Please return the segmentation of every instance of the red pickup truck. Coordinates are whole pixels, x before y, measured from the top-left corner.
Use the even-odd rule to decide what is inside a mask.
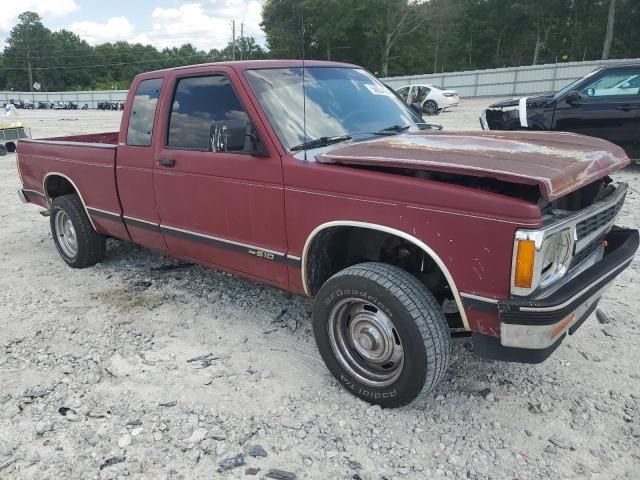
[[[452,334],[472,334],[474,351],[485,358],[522,362],[542,362],[591,314],[607,286],[631,262],[638,245],[638,232],[613,226],[628,189],[607,176],[630,163],[622,149],[603,140],[566,133],[540,132],[445,132],[428,125],[370,73],[356,66],[329,62],[251,61],[183,67],[141,74],[132,83],[119,132],[44,139],[25,139],[18,147],[18,167],[23,186],[18,193],[22,200],[44,207],[58,252],[69,266],[82,269],[104,260],[106,237],[124,240],[315,298],[312,325],[319,350],[331,373],[351,392],[368,401],[390,407],[406,404],[435,387],[448,368]]]

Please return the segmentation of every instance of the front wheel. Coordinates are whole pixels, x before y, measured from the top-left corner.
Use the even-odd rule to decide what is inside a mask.
[[[77,194],[59,196],[53,200],[50,218],[51,230],[57,250],[65,262],[73,268],[83,268],[95,265],[104,258],[106,251],[106,238],[94,230],[81,201]]]
[[[431,293],[413,276],[398,267],[379,263],[363,263],[346,268],[329,279],[322,287],[314,303],[313,322],[314,335],[321,355],[327,366],[336,379],[355,395],[371,403],[387,407],[398,407],[410,403],[422,392],[426,395],[442,380],[448,366],[451,348],[449,329],[442,310]]]

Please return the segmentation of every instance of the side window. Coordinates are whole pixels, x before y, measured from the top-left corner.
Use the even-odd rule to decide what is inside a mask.
[[[171,109],[167,142],[168,147],[178,149],[221,152],[246,152],[250,150],[250,121],[228,78],[222,75],[181,78],[177,84]]]
[[[151,144],[154,120],[158,100],[163,81],[162,79],[150,79],[141,81],[136,91],[132,106],[129,122],[127,136],[127,144],[133,146],[150,146]]]
[[[426,100],[428,94],[430,90],[429,88],[421,86],[422,87],[417,87],[417,92],[416,96],[415,101],[421,103]]]
[[[636,70],[612,71],[607,73],[603,76],[596,79],[581,87],[580,92],[588,97],[604,97],[617,96],[638,95],[640,92],[640,70]]]
[[[398,94],[406,103],[410,88],[411,87],[405,87],[398,90],[397,91]]]

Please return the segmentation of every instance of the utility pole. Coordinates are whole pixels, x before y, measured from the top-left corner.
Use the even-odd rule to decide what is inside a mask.
[[[29,55],[29,52],[27,52],[27,63],[28,71],[29,83],[30,91],[33,92],[33,83],[32,70],[31,63]]]
[[[33,92],[33,83],[32,70],[30,58],[30,50],[29,33],[28,28],[26,33],[27,41],[27,64],[29,83],[30,92]]]
[[[236,47],[235,32],[235,20],[232,20],[232,59],[235,60],[235,51]]]
[[[240,30],[240,42],[239,46],[240,50],[240,60],[243,60],[244,46],[243,40],[244,36],[244,23],[241,23]]]

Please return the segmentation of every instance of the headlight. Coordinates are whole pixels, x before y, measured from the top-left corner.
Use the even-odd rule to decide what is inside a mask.
[[[573,228],[566,228],[558,231],[548,232],[543,230],[535,231],[517,231],[513,254],[512,281],[511,292],[516,295],[525,296],[539,288],[543,288],[553,283],[562,277],[567,272],[573,256],[574,242]]]
[[[544,287],[561,277],[567,272],[572,257],[573,247],[572,233],[570,229],[566,229],[550,235],[544,240],[542,247],[541,278],[538,287]]]

